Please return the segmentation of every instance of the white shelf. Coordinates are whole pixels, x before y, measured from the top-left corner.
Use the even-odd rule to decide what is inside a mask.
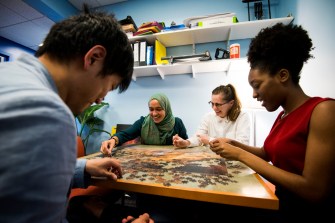
[[[230,62],[233,60],[240,60],[238,59],[223,59],[221,60],[201,61],[197,62],[177,63],[169,65],[161,65],[145,66],[135,67],[132,78],[136,82],[137,77],[152,76],[159,76],[163,79],[168,75],[184,74],[191,73],[194,79],[197,74],[206,73],[225,72],[229,71]]]
[[[225,41],[234,39],[245,39],[254,37],[262,28],[270,27],[277,23],[289,24],[293,19],[293,17],[286,17],[282,18],[279,18],[251,21],[228,24],[208,27],[190,28],[174,31],[162,32],[150,35],[130,37],[129,40],[133,42],[140,40],[145,40],[152,45],[156,39],[160,41],[164,46],[168,47],[185,45],[210,42]]]
[[[216,26],[186,29],[174,31],[162,32],[150,35],[130,37],[129,40],[132,42],[146,40],[149,44],[153,44],[157,38],[165,47],[171,47],[185,45],[232,40],[253,38],[261,29],[272,26],[278,23],[288,24],[295,18],[291,17],[285,17],[283,18],[279,18],[242,22]],[[134,67],[133,80],[136,81],[137,77],[152,76],[160,75],[163,80],[166,75],[192,73],[194,78],[196,74],[210,72],[224,72],[228,71],[230,63],[230,59],[226,59],[222,60],[205,61],[190,63],[177,63],[170,65],[158,65]]]

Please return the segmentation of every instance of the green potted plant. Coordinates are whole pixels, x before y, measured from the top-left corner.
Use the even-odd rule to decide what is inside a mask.
[[[101,119],[95,116],[94,115],[95,112],[105,106],[108,106],[109,104],[105,102],[101,102],[103,103],[93,105],[84,110],[81,114],[76,117],[78,120],[81,126],[78,135],[82,140],[84,145],[84,149],[86,149],[88,144],[89,139],[92,134],[96,132],[104,132],[110,136],[111,136],[110,132],[107,131],[96,127],[102,125],[104,121]],[[88,132],[83,130],[88,130]]]

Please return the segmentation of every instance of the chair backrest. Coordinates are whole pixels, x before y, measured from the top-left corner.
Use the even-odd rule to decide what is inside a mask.
[[[81,157],[86,155],[85,152],[85,148],[82,140],[80,136],[77,136],[77,157]]]
[[[133,125],[130,124],[117,124],[116,127],[116,133],[120,131],[124,130],[130,127],[131,126]],[[140,142],[140,137],[138,137],[132,140],[130,140],[122,144],[123,145],[125,145],[136,144]]]
[[[116,127],[116,133],[120,131],[124,130],[130,127],[131,126],[133,125],[130,124],[117,124]]]

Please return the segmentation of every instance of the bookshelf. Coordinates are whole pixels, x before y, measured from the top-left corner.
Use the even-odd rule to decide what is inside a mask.
[[[157,38],[165,47],[170,47],[186,45],[193,45],[201,43],[224,41],[243,39],[253,38],[261,29],[272,26],[278,23],[288,24],[293,21],[294,17],[286,17],[282,18],[278,18],[243,22],[207,27],[202,27],[164,32],[157,33],[153,35],[129,37],[130,42],[146,40],[149,44],[153,44]],[[192,73],[194,78],[200,73],[215,72],[228,72],[231,59],[225,59],[223,60],[202,61],[191,63],[177,63],[170,65],[162,65],[142,66],[134,68],[133,78],[136,82],[137,77],[152,76],[160,75],[163,80],[166,75]]]

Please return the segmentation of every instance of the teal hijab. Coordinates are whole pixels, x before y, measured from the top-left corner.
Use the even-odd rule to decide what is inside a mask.
[[[175,123],[175,117],[173,116],[171,106],[169,100],[166,95],[161,93],[157,93],[157,94],[152,95],[148,103],[149,104],[151,100],[157,100],[165,112],[165,116],[163,120],[159,123],[156,124],[151,117],[150,114],[146,116],[144,121],[142,125],[141,134],[141,140],[143,144],[154,145],[166,145],[166,139],[172,137]]]

